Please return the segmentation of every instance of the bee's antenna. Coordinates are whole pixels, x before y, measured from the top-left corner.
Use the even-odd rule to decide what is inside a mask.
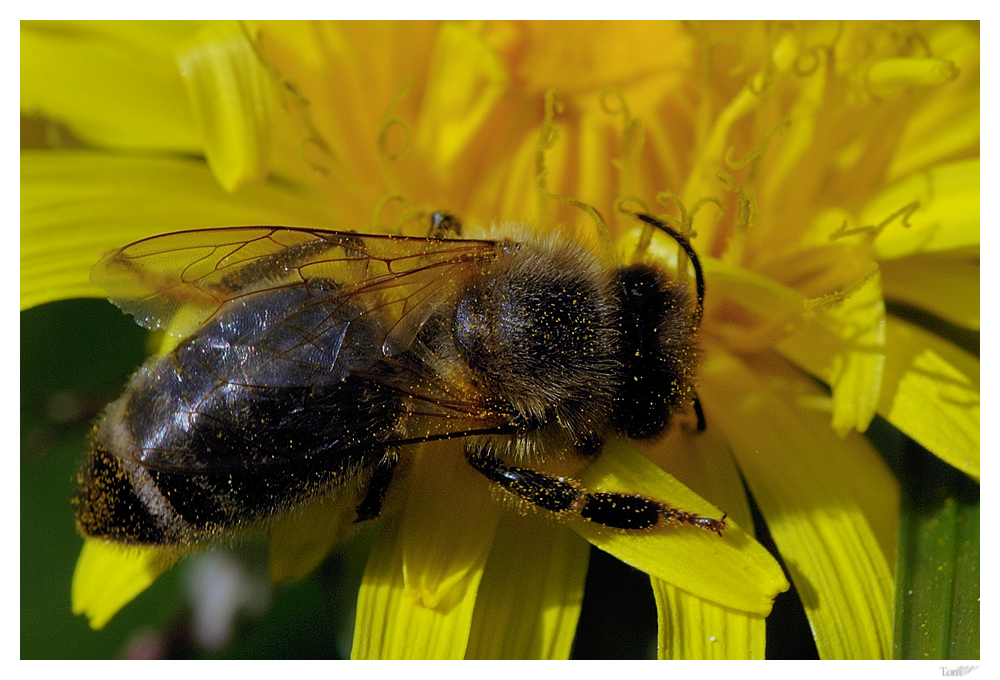
[[[695,313],[696,320],[699,325],[703,315],[703,308],[705,285],[701,266],[697,255],[687,238],[675,229],[652,215],[644,213],[635,213],[636,217],[644,222],[661,230],[673,238],[685,251],[694,266],[696,283],[697,305]]]

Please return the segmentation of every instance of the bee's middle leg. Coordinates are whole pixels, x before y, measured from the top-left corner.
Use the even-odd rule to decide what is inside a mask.
[[[392,480],[398,461],[398,452],[391,449],[386,452],[384,458],[375,466],[364,497],[356,509],[357,517],[355,522],[361,522],[378,518],[381,513],[387,491]]]

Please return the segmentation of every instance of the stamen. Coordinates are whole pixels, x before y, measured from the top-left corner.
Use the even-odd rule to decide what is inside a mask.
[[[765,136],[762,142],[741,160],[737,161],[732,160],[732,155],[735,149],[733,146],[728,147],[725,156],[725,162],[728,167],[733,170],[742,168],[748,164],[752,163],[749,173],[748,179],[752,180],[756,175],[758,168],[760,159],[767,149],[771,141],[775,134],[786,129],[791,126],[791,119],[786,117],[780,120]]]
[[[737,232],[741,232],[745,233],[756,221],[757,210],[755,198],[752,193],[745,191],[735,180],[730,174],[724,171],[719,171],[716,175],[726,188],[737,194],[737,204],[738,208],[736,226]]]
[[[542,175],[538,181],[538,189],[542,195],[549,199],[573,206],[587,213],[594,223],[598,234],[604,243],[606,249],[610,250],[612,241],[610,232],[603,218],[595,207],[582,201],[550,192],[541,186]]]
[[[611,162],[624,173],[628,170],[635,167],[644,145],[645,128],[641,120],[631,116],[625,97],[618,88],[610,87],[602,91],[600,97],[601,106],[605,113],[622,116],[622,158]],[[609,95],[613,95],[620,106],[616,109],[612,108],[607,99]],[[624,178],[620,177],[620,182],[624,182]]]
[[[920,201],[914,201],[893,212],[881,222],[876,225],[871,225],[849,228],[846,221],[834,232],[830,236],[831,241],[848,236],[868,232],[872,240],[876,238],[883,230],[897,218],[901,218],[901,223],[904,228],[910,228],[909,218],[920,208]]]
[[[832,62],[837,43],[841,40],[844,32],[845,22],[842,20],[837,22],[837,30],[832,39],[825,43],[820,43],[807,48],[794,60],[793,71],[801,77],[807,77],[814,74],[824,62],[828,64]],[[811,63],[804,61],[810,58],[812,59]],[[806,62],[808,66],[803,65]]]
[[[413,85],[413,78],[409,78],[400,86],[386,110],[381,122],[377,143],[379,152],[389,161],[394,161],[400,159],[408,152],[410,141],[409,125],[405,120],[393,115],[394,110]],[[388,136],[390,131],[394,126],[398,126],[402,132],[403,140],[400,149],[396,152],[390,151],[388,147]]]
[[[924,36],[918,33],[909,34],[906,39],[907,45],[910,46],[915,44],[923,50],[923,56],[928,58],[933,56],[933,52],[929,44]]]
[[[822,46],[815,46],[808,49],[796,58],[793,68],[795,74],[801,77],[807,77],[815,73],[823,62],[822,55],[826,53],[826,48]]]
[[[429,212],[423,208],[415,207],[404,211],[397,219],[394,228],[396,233],[403,233],[403,226],[412,222],[425,222]]]
[[[578,208],[588,214],[594,223],[598,234],[602,241],[605,249],[611,251],[612,241],[610,233],[605,221],[596,208],[579,200],[557,194],[546,189],[544,185],[544,181],[548,173],[545,164],[545,154],[552,148],[559,137],[558,127],[554,124],[554,118],[557,113],[563,112],[564,106],[555,91],[550,89],[545,93],[545,106],[543,122],[536,149],[536,186],[541,196]],[[545,212],[540,207],[539,214]]]
[[[614,210],[620,213],[632,216],[634,217],[637,213],[650,213],[648,206],[641,198],[633,196],[621,196],[614,202]],[[633,261],[638,261],[647,251],[651,242],[654,230],[650,224],[644,222],[642,231],[633,256]],[[631,201],[639,205],[639,209],[633,211],[625,207],[625,203]]]
[[[834,307],[840,304],[857,292],[872,278],[879,273],[880,269],[877,263],[873,262],[863,276],[846,288],[819,297],[806,300],[805,305],[810,312],[817,312]]]
[[[402,195],[393,195],[385,196],[378,201],[373,212],[373,216],[371,225],[375,233],[383,233],[391,230],[381,222],[381,216],[385,206],[391,202],[398,202],[403,206],[404,212],[410,208],[408,202]],[[397,229],[400,225],[397,219]]]
[[[321,157],[329,163],[335,161],[336,157],[332,149],[313,123],[309,115],[310,102],[301,92],[297,84],[282,74],[267,57],[261,42],[259,33],[255,36],[251,36],[250,31],[245,22],[239,22],[254,54],[267,74],[275,82],[275,89],[282,101],[282,106],[293,114],[293,122],[304,129],[300,151],[303,161],[314,170],[324,175],[330,174],[330,170],[328,166],[310,158],[309,147],[316,149]]]
[[[554,118],[557,113],[562,113],[565,107],[555,91],[551,89],[545,92],[543,121],[536,149],[536,178],[539,184],[546,173],[545,162],[545,154],[553,148],[559,137],[558,127],[554,123]]]
[[[681,214],[680,220],[669,215],[660,217],[677,228],[689,240],[697,236],[693,226],[694,217],[703,206],[708,203],[714,203],[719,209],[720,218],[726,211],[721,200],[713,196],[708,196],[698,199],[689,211],[680,197],[665,189],[656,195],[656,199],[661,205],[665,205],[668,200],[676,205]]]

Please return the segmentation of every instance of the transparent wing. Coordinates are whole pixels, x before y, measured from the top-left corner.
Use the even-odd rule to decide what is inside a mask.
[[[317,280],[334,281],[345,286],[344,294],[379,293],[396,287],[393,298],[405,307],[396,312],[400,318],[435,292],[439,286],[465,277],[470,265],[493,256],[497,245],[490,241],[421,238],[296,228],[260,226],[195,230],[171,233],[144,239],[105,255],[93,268],[90,280],[104,289],[114,303],[149,329],[164,329],[174,335],[186,336],[219,313],[226,303],[251,293],[288,286],[305,285]]]
[[[512,430],[511,414],[497,411],[439,345],[447,330],[419,335],[425,324],[499,248],[495,242],[399,237],[274,227],[241,227],[173,233],[140,241],[108,255],[95,266],[92,279],[106,289],[114,302],[150,328],[165,328],[190,340],[137,375],[123,400],[135,450],[119,453],[153,469],[199,473],[281,466],[352,457],[406,443]]]

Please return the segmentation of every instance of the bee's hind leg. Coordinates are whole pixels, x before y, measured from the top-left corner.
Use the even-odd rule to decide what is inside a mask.
[[[378,518],[381,513],[387,491],[392,481],[395,469],[398,462],[398,456],[396,450],[388,450],[384,458],[377,464],[372,473],[365,496],[356,508],[357,517],[355,522],[361,522]]]
[[[676,524],[687,524],[720,534],[725,527],[725,517],[717,519],[686,512],[642,496],[609,492],[589,493],[576,479],[557,477],[533,470],[504,464],[485,446],[468,445],[465,454],[470,464],[488,479],[519,498],[551,512],[564,516],[577,514],[590,521],[618,529],[639,530],[652,528],[663,520]]]

